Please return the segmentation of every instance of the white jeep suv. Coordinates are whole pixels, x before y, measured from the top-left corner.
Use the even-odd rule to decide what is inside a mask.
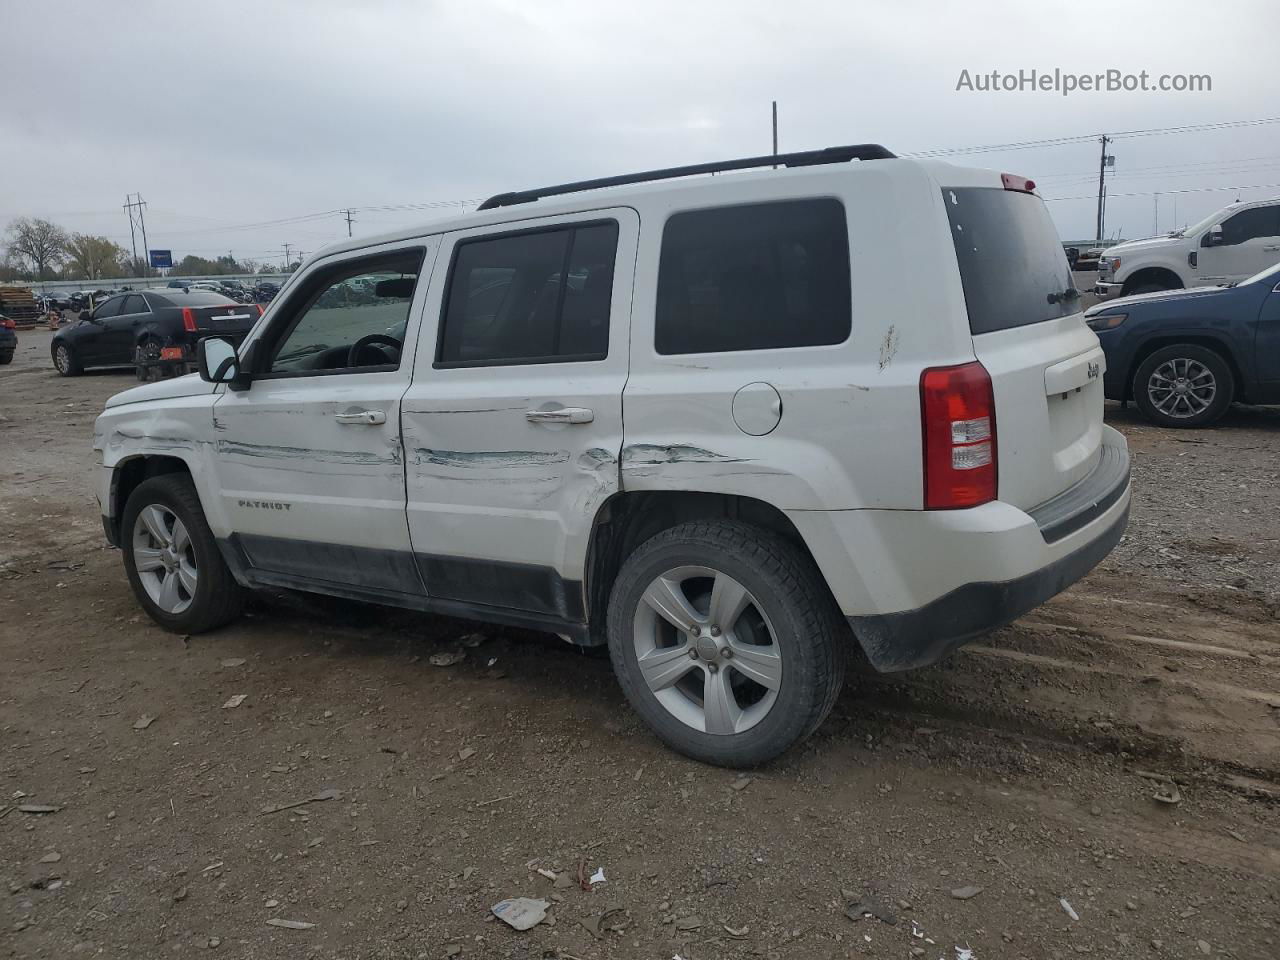
[[[870,145],[678,168],[494,197],[472,215],[328,248],[297,271],[238,350],[217,338],[201,341],[200,374],[143,386],[112,397],[96,425],[103,520],[142,607],[168,630],[207,631],[238,615],[246,587],[286,587],[544,630],[575,644],[608,646],[622,690],[658,736],[677,750],[715,764],[763,763],[814,731],[833,706],[853,643],[883,672],[923,666],[1056,594],[1095,566],[1123,535],[1130,502],[1127,446],[1103,421],[1102,352],[1082,316],[1063,251],[1042,201],[1024,178],[907,159]]]

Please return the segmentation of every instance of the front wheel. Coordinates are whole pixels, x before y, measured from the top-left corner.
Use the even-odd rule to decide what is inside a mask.
[[[685,523],[663,532],[642,544],[623,566],[613,587],[608,614],[608,642],[615,672],[629,701],[660,739],[679,752],[708,763],[731,767],[751,767],[772,759],[813,733],[829,713],[842,686],[849,633],[814,564],[794,546],[770,532],[737,522],[720,520]]]
[[[1155,351],[1141,363],[1136,371],[1132,387],[1135,402],[1143,414],[1156,425],[1177,428],[1190,428],[1208,425],[1221,417],[1232,401],[1234,393],[1234,378],[1230,366],[1221,355],[1207,348],[1192,344],[1177,344]]]
[[[55,368],[60,375],[66,377],[78,375],[82,369],[81,365],[74,352],[66,343],[56,343],[53,349],[53,361]]]
[[[193,634],[210,630],[234,620],[242,611],[244,591],[234,579],[217,546],[190,478],[180,474],[169,474],[145,480],[130,494],[123,513],[120,532],[126,572],[136,597],[151,618],[166,629],[176,633]]]

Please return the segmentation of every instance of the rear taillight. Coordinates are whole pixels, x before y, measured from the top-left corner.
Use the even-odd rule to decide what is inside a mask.
[[[1004,189],[1009,190],[1031,193],[1035,190],[1036,186],[1034,181],[1021,176],[1006,173],[1002,173],[1001,178]]]
[[[189,307],[184,307],[182,311],[183,327],[186,332],[196,332],[197,328],[194,310]]]
[[[961,365],[926,369],[921,375],[920,386],[923,443],[924,505],[926,509],[950,509],[971,507],[995,500],[997,493],[996,421],[991,379],[982,364],[977,361]]]
[[[0,317],[0,328],[11,329],[16,329],[16,323],[12,319],[5,317]]]

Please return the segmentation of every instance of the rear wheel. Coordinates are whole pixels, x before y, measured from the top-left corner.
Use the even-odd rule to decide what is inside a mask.
[[[1192,344],[1177,344],[1156,350],[1142,362],[1136,371],[1132,387],[1135,403],[1147,418],[1158,425],[1177,428],[1188,428],[1204,426],[1221,418],[1232,401],[1234,393],[1234,378],[1229,365],[1221,355],[1207,348]]]
[[[61,376],[73,376],[78,374],[82,371],[82,367],[72,348],[65,343],[59,342],[53,346],[52,357],[55,368]]]
[[[170,474],[145,480],[130,495],[124,510],[120,530],[126,572],[137,599],[152,619],[169,631],[191,634],[213,629],[234,620],[243,608],[244,592],[229,571],[205,519],[197,494],[189,476]]]
[[[6,365],[10,363],[14,355],[12,351],[0,353],[0,365]]]
[[[848,632],[814,565],[798,549],[770,532],[732,521],[702,521],[683,524],[653,537],[638,548],[622,568],[612,591],[608,615],[609,646],[615,672],[631,704],[659,737],[673,749],[706,763],[746,768],[768,761],[810,735],[830,712],[843,682]]]

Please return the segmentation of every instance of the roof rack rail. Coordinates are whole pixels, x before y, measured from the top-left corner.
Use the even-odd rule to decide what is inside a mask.
[[[532,202],[541,198],[623,185],[768,166],[800,167],[860,160],[891,159],[897,156],[880,144],[858,144],[825,148],[818,150],[770,155],[690,165],[574,182],[530,190],[497,194],[485,200],[477,209],[484,210]]]

